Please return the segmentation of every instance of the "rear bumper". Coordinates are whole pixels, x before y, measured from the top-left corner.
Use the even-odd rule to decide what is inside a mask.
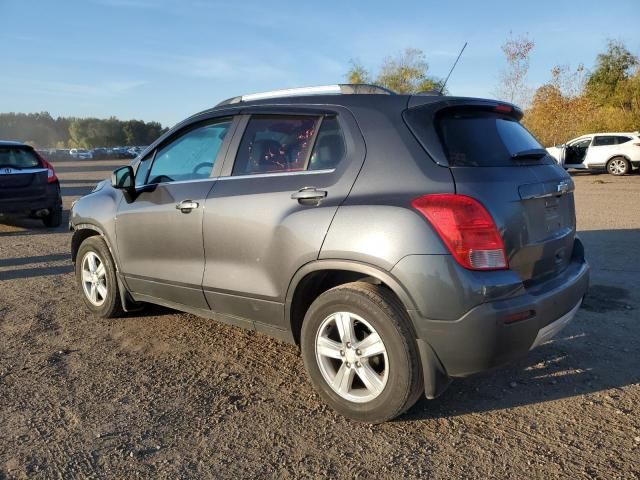
[[[423,349],[427,346],[439,363],[438,368],[442,377],[462,377],[492,368],[526,356],[529,350],[552,338],[574,317],[589,286],[589,266],[584,258],[582,245],[577,241],[572,262],[560,275],[542,284],[529,288],[521,288],[506,298],[482,303],[472,308],[456,320],[434,320],[426,318],[417,310],[408,311]],[[509,317],[524,312],[531,312],[530,318],[509,323]],[[423,361],[433,362],[433,358],[427,358]]]
[[[58,182],[47,185],[46,191],[45,195],[33,196],[26,196],[19,198],[0,199],[0,214],[29,214],[35,211],[45,209],[51,209],[61,205],[61,196]]]

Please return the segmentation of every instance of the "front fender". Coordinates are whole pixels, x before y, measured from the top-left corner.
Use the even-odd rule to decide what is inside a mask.
[[[117,268],[119,266],[115,227],[118,206],[123,197],[121,192],[108,185],[95,192],[80,198],[74,204],[71,210],[69,224],[71,229],[74,230],[74,239],[79,235],[87,236],[81,233],[84,230],[90,230],[99,234],[103,237],[109,248]],[[73,249],[73,239],[72,241],[72,251]]]

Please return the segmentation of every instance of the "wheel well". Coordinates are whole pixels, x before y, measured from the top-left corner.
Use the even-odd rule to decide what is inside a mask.
[[[380,285],[388,289],[392,294],[397,296],[390,287],[378,278],[358,272],[345,270],[322,270],[309,273],[297,284],[291,303],[290,314],[290,322],[291,330],[295,343],[299,346],[302,326],[306,312],[316,298],[326,291],[337,286],[357,281],[365,281],[373,284]]]
[[[74,232],[71,243],[71,250],[72,262],[76,262],[77,253],[81,245],[87,238],[101,234],[97,231],[89,228],[82,228]]]

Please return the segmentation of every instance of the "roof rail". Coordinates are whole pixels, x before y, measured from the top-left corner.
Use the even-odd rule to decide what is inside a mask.
[[[227,99],[217,104],[216,107],[221,106],[234,104],[256,100],[275,98],[299,96],[316,95],[349,94],[378,94],[393,95],[395,92],[380,86],[368,84],[337,84],[333,85],[305,87],[277,90],[266,92],[238,96]]]

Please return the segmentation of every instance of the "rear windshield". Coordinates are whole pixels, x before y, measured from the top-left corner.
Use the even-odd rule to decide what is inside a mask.
[[[438,117],[437,122],[437,130],[450,166],[502,166],[527,165],[545,163],[551,163],[549,157],[531,158],[524,160],[513,160],[512,156],[526,151],[543,149],[539,142],[517,121],[509,117],[489,112],[467,111],[460,112],[448,112]]]
[[[0,147],[0,167],[21,169],[39,167],[41,166],[39,161],[32,151],[24,148],[6,147]]]

